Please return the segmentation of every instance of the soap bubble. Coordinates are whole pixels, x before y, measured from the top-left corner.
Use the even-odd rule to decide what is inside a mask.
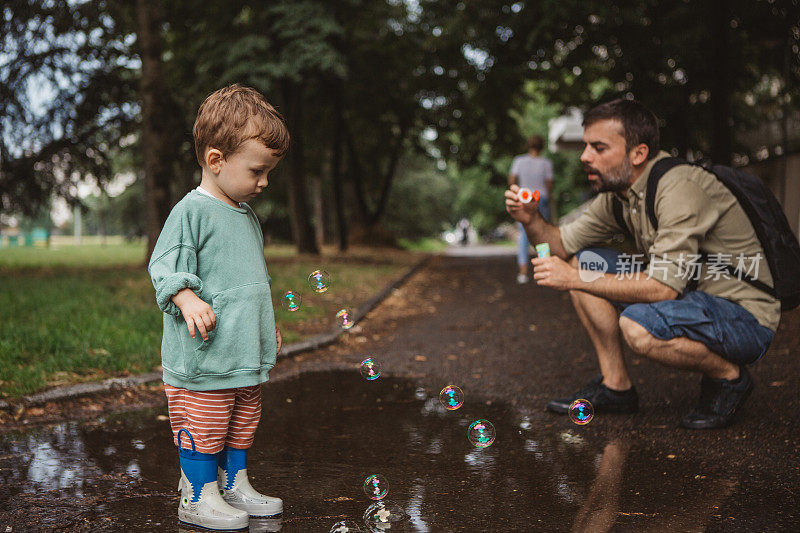
[[[299,310],[301,305],[302,299],[299,293],[290,290],[285,293],[282,298],[282,307],[286,310],[292,312]]]
[[[370,499],[376,500],[380,500],[385,497],[388,492],[388,481],[380,474],[374,474],[369,476],[364,480],[363,487],[364,491]]]
[[[368,507],[363,516],[365,522],[373,531],[373,526],[379,526],[379,529],[388,529],[389,524],[399,522],[406,519],[407,515],[399,505],[389,500],[382,500],[374,503]]]
[[[327,291],[329,287],[330,283],[330,276],[327,271],[321,270],[315,270],[309,275],[308,280],[311,287],[315,292],[319,293],[323,293]]]
[[[427,394],[426,390],[422,387],[418,387],[415,391],[414,396],[417,400],[426,400],[427,398]]]
[[[577,399],[569,406],[569,417],[575,424],[582,425],[588,424],[593,418],[594,412],[592,404],[587,399]]]
[[[458,409],[463,405],[464,399],[464,393],[458,386],[452,385],[448,385],[441,390],[439,396],[440,401],[447,410],[454,410]]]
[[[519,427],[524,430],[530,430],[532,426],[532,422],[529,416],[522,416],[520,420]]]
[[[484,419],[480,419],[469,425],[468,432],[468,438],[471,444],[480,448],[485,448],[493,444],[495,437],[495,429],[492,423]]]
[[[351,520],[344,520],[338,522],[331,527],[330,533],[363,533],[364,530],[355,522]]]
[[[360,369],[361,375],[366,379],[371,381],[377,379],[381,374],[381,367],[379,363],[372,358],[367,358],[361,362]]]
[[[339,311],[336,316],[337,326],[343,329],[348,329],[352,328],[355,323],[354,317],[352,311],[348,308],[344,308]]]

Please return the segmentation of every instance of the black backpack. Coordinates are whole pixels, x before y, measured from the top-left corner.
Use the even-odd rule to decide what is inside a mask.
[[[669,157],[658,161],[654,164],[649,176],[646,190],[645,207],[649,219],[654,229],[658,230],[658,222],[655,213],[655,197],[659,180],[668,171],[678,165],[689,165],[700,166],[715,175],[717,179],[731,191],[747,215],[764,250],[773,279],[775,288],[737,271],[732,265],[725,265],[729,273],[740,276],[745,281],[780,300],[782,310],[790,310],[800,305],[800,244],[791,229],[781,206],[770,190],[766,187],[761,179],[745,171],[721,165],[714,165],[709,168],[674,157]],[[621,229],[630,235],[631,233],[623,218],[621,201],[614,194],[612,203],[614,216]]]

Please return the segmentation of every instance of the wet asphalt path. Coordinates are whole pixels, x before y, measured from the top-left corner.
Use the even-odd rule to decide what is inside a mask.
[[[333,347],[279,362],[264,390],[264,415],[250,460],[255,485],[282,497],[287,504],[282,522],[251,523],[251,531],[328,531],[336,520],[359,519],[370,502],[360,488],[365,476],[379,471],[390,481],[389,498],[411,516],[389,531],[795,531],[800,529],[800,476],[798,343],[800,313],[786,314],[769,354],[752,370],[757,387],[734,426],[720,431],[694,432],[677,428],[678,419],[693,408],[700,377],[667,369],[629,355],[630,369],[641,396],[639,414],[597,416],[588,426],[575,426],[565,417],[543,412],[547,398],[576,390],[597,372],[591,347],[565,294],[530,285],[516,286],[514,256],[437,257]],[[177,461],[162,408],[0,435],[0,524],[16,531],[179,531],[175,514]],[[466,426],[479,417],[494,422],[498,440],[490,447],[479,451],[466,441]],[[447,412],[437,402],[438,391],[449,382],[461,386],[467,399],[460,410]],[[384,373],[377,381],[365,381],[358,372],[358,363],[369,355],[381,363]]]

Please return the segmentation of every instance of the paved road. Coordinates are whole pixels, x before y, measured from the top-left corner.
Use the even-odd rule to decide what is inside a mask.
[[[501,245],[472,245],[468,246],[452,246],[446,249],[444,255],[451,257],[487,257],[512,256],[516,256],[516,247]]]
[[[531,416],[534,425],[564,427],[564,418],[543,411],[548,398],[574,392],[598,372],[595,355],[566,294],[532,285],[517,286],[514,257],[478,257],[440,257],[364,321],[360,344],[353,341],[337,352],[343,355],[356,348],[381,357],[394,375],[411,376],[433,390],[448,382],[458,383],[470,394],[507,405],[519,416]],[[596,418],[584,433],[599,449],[619,439],[634,443],[634,447],[646,456],[663,463],[658,475],[679,477],[686,495],[716,492],[720,499],[713,504],[708,529],[718,531],[800,530],[800,356],[800,309],[784,314],[776,339],[765,357],[751,371],[757,386],[735,424],[723,430],[699,432],[678,428],[678,420],[693,408],[699,391],[700,375],[665,368],[626,352],[631,374],[640,394],[640,412],[634,415],[610,415]],[[636,484],[663,484],[662,479],[649,479],[629,464],[629,492],[637,494]],[[699,486],[712,480],[720,486],[713,488]],[[667,526],[659,522],[660,526],[679,530],[688,524]],[[659,520],[672,511],[660,509]],[[672,495],[665,494],[658,497],[670,501]],[[685,501],[687,510],[697,502]]]

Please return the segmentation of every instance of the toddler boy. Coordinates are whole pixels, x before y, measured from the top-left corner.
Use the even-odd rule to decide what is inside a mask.
[[[199,188],[189,192],[172,210],[155,245],[148,268],[163,315],[162,367],[171,425],[181,464],[179,521],[212,529],[242,529],[248,526],[249,516],[274,516],[283,512],[282,500],[255,492],[247,479],[246,460],[261,413],[261,383],[265,382],[283,342],[272,309],[270,282],[263,251],[263,237],[258,219],[246,202],[259,194],[268,185],[268,176],[289,148],[289,136],[284,119],[256,90],[236,84],[211,93],[200,106],[193,130],[197,157],[203,173]]]

